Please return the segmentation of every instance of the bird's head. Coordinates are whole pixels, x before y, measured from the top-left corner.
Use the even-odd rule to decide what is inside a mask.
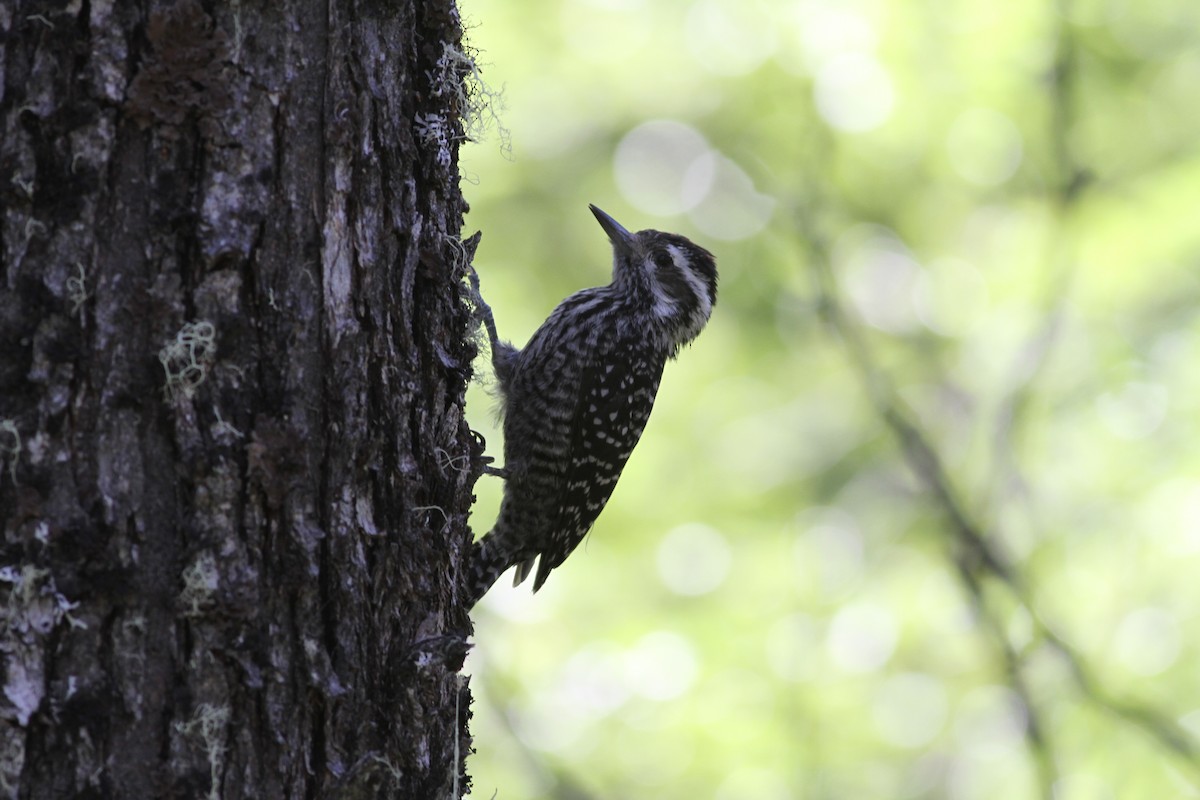
[[[696,337],[709,319],[717,297],[717,271],[713,254],[682,236],[648,229],[632,233],[593,204],[591,209],[613,246],[613,287],[629,300],[643,306],[651,321],[667,338],[672,354]]]

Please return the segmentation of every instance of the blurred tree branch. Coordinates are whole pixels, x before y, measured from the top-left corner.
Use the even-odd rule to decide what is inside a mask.
[[[829,263],[829,253],[817,231],[804,231],[812,256],[818,292],[818,309],[822,319],[844,344],[850,361],[860,377],[876,412],[897,441],[907,465],[913,470],[930,500],[943,513],[949,530],[954,568],[982,625],[1003,653],[1010,686],[1027,706],[1028,718],[1025,734],[1038,768],[1044,794],[1050,797],[1056,774],[1052,746],[1026,684],[1023,670],[1035,649],[1018,652],[1009,639],[999,611],[988,602],[983,583],[991,578],[1007,589],[1033,622],[1037,637],[1065,662],[1075,687],[1087,702],[1143,730],[1156,742],[1177,756],[1196,779],[1200,779],[1200,759],[1196,743],[1166,714],[1147,705],[1117,698],[1099,683],[1086,659],[1050,626],[1038,612],[1023,579],[960,498],[944,466],[944,462],[927,435],[914,420],[915,414],[899,397],[889,376],[879,367],[857,323],[852,321],[843,307]]]
[[[1003,485],[1016,469],[1011,442],[1019,431],[1023,410],[1035,395],[1037,381],[1050,359],[1063,323],[1063,311],[1074,272],[1075,258],[1070,240],[1061,232],[1052,239],[1046,261],[1055,268],[1046,288],[1043,323],[1036,327],[1013,368],[1011,388],[1002,399],[995,425],[992,498],[973,505],[963,499],[947,469],[945,460],[871,348],[861,323],[847,312],[831,264],[833,260],[822,221],[843,212],[813,188],[805,205],[796,212],[797,230],[812,267],[816,288],[816,308],[822,321],[841,342],[873,408],[899,446],[900,453],[932,505],[942,513],[949,535],[949,558],[983,633],[998,651],[1008,685],[1025,706],[1027,717],[1024,732],[1043,798],[1053,797],[1059,774],[1054,742],[1042,707],[1030,686],[1029,671],[1034,657],[1048,651],[1063,664],[1074,687],[1083,701],[1134,727],[1175,757],[1194,782],[1200,782],[1200,748],[1170,715],[1145,703],[1122,698],[1103,686],[1086,658],[1037,611],[1030,585],[999,545],[992,505],[1003,505]],[[1047,78],[1050,112],[1048,129],[1051,181],[1047,191],[1056,221],[1063,224],[1093,181],[1091,172],[1077,158],[1071,147],[1074,96],[1080,65],[1066,0],[1059,0],[1053,65]],[[1034,634],[1028,646],[1015,645],[1008,631],[1005,611],[987,591],[987,584],[999,585],[1030,618]],[[818,170],[831,163],[836,141],[821,124],[809,128],[809,168]],[[807,188],[827,185],[824,176],[809,176],[802,182]]]
[[[1083,191],[1092,181],[1091,172],[1076,159],[1069,135],[1075,120],[1074,105],[1079,62],[1076,41],[1067,22],[1070,0],[1058,0],[1053,63],[1047,81],[1049,124],[1046,131],[1052,160],[1050,194],[1057,227],[1048,244],[1046,262],[1053,274],[1048,281],[1042,305],[1045,310],[1042,322],[1031,335],[1026,346],[1021,348],[1011,369],[1012,386],[1002,400],[996,418],[994,458],[993,496],[1001,505],[1009,477],[1018,472],[1013,455],[1013,445],[1035,386],[1050,359],[1063,324],[1064,308],[1073,279],[1076,260],[1071,239],[1062,232],[1062,226],[1077,205]]]

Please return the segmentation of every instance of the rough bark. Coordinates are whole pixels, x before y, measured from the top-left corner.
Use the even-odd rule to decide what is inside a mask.
[[[461,412],[472,355],[458,282],[470,251],[458,239],[465,205],[457,187],[457,143],[463,109],[461,31],[453,0],[133,3],[109,0],[0,3],[0,308],[0,650],[4,667],[0,714],[0,795],[26,797],[455,797],[463,793],[469,696],[458,674],[470,624],[454,590],[466,546],[474,445]]]

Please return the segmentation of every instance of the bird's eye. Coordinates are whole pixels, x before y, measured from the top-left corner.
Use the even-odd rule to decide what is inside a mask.
[[[669,253],[660,251],[654,254],[653,260],[657,268],[664,270],[674,268],[674,262]]]

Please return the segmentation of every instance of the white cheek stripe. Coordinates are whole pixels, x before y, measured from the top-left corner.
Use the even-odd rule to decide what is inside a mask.
[[[708,289],[702,280],[690,266],[687,256],[675,245],[668,245],[668,250],[677,268],[691,288],[697,300],[702,317],[706,319],[711,315],[712,306]]]
[[[660,318],[668,318],[672,316],[676,313],[676,304],[673,298],[666,294],[658,280],[652,277],[651,280],[651,289],[655,299],[653,309],[653,313]]]

